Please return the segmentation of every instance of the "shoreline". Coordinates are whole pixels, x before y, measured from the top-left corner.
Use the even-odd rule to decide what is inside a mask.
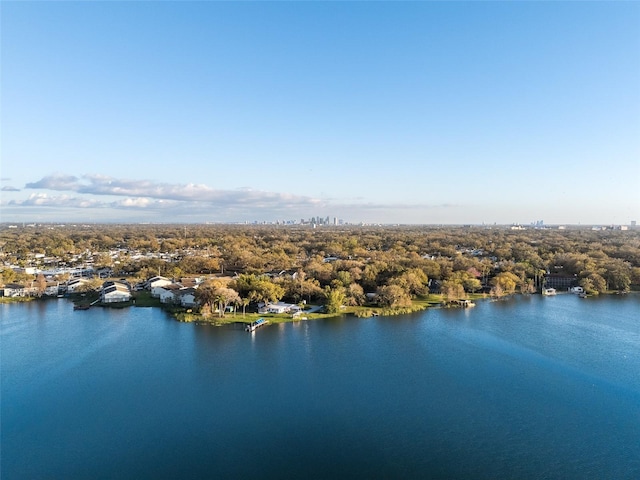
[[[321,313],[315,311],[297,316],[286,314],[262,314],[256,313],[230,314],[220,317],[213,315],[208,318],[187,309],[176,309],[168,308],[154,299],[150,301],[143,297],[140,302],[134,300],[125,304],[107,304],[99,303],[91,305],[91,308],[110,308],[121,309],[133,307],[138,308],[159,308],[164,311],[174,320],[181,323],[192,323],[215,326],[220,326],[234,324],[247,324],[260,318],[266,318],[271,323],[277,324],[310,321],[348,316],[359,318],[370,318],[380,316],[397,316],[420,312],[430,309],[466,309],[466,307],[445,302],[441,295],[430,294],[412,300],[412,305],[408,307],[390,308],[371,306],[360,306],[344,307],[340,312],[332,313]],[[55,296],[44,296],[40,297],[0,297],[0,304],[25,303],[36,301],[45,301],[62,299]],[[499,298],[492,298],[485,294],[475,294],[469,295],[470,307],[474,306],[473,302],[480,300],[497,301],[504,301],[517,296],[529,296],[542,294],[517,293]],[[617,291],[612,291],[597,295],[590,295],[585,298],[597,298],[601,296],[628,295],[640,294],[638,291],[621,292]],[[83,302],[76,298],[70,296],[61,298],[68,301],[75,307],[88,305],[92,299],[82,298]],[[556,295],[574,295],[569,292],[560,292]]]

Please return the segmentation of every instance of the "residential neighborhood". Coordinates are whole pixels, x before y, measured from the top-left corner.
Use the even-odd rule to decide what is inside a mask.
[[[117,307],[132,305],[157,305],[173,311],[191,310],[201,315],[224,315],[238,310],[274,315],[299,315],[303,304],[323,305],[327,313],[341,312],[345,306],[354,309],[382,308],[399,311],[416,307],[415,300],[429,297],[430,302],[456,306],[473,296],[484,295],[499,298],[516,293],[533,294],[553,287],[559,294],[581,288],[584,295],[637,289],[640,284],[640,251],[637,228],[596,230],[590,228],[538,229],[499,227],[334,227],[322,230],[293,226],[223,226],[101,225],[65,226],[35,225],[19,228],[0,227],[0,297],[11,298],[70,296],[76,303]]]

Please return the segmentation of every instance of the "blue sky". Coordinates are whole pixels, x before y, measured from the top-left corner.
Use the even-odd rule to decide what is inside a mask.
[[[640,218],[640,2],[27,2],[1,2],[1,133],[2,221],[89,221],[202,222],[298,220],[320,215],[352,222],[413,223],[515,223],[626,224]]]

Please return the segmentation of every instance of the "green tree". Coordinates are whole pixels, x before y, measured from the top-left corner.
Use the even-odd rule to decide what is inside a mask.
[[[338,271],[334,280],[334,282],[338,282],[335,284],[344,288],[348,287],[352,282],[351,274],[347,271]]]
[[[629,264],[619,259],[614,259],[606,263],[605,268],[606,270],[604,276],[610,290],[627,291],[630,289],[631,281],[631,276],[632,270]]]
[[[324,290],[325,298],[325,309],[327,313],[338,313],[344,304],[346,299],[345,290],[343,287],[331,287],[327,286]]]
[[[247,297],[240,297],[239,295],[239,300],[238,304],[242,306],[243,312],[243,317],[247,316],[246,315],[246,308],[249,304],[250,303],[250,299]]]

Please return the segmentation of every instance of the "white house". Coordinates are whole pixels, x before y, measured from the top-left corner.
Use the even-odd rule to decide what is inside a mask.
[[[172,284],[165,287],[158,287],[155,289],[157,292],[157,298],[159,298],[160,302],[164,304],[176,303],[177,298],[176,294],[179,289]]]
[[[161,298],[162,293],[167,289],[165,288],[171,284],[166,284],[168,285],[157,286],[152,288],[151,291],[151,296],[154,298]]]
[[[67,292],[69,293],[73,293],[81,286],[87,283],[88,281],[87,279],[81,278],[75,278],[73,279],[68,281],[67,286]]]
[[[264,305],[259,308],[259,313],[271,313],[276,314],[299,312],[301,309],[297,304],[289,304],[282,302],[276,303],[271,303]]]
[[[131,294],[128,287],[120,283],[113,282],[109,282],[111,284],[103,288],[101,295],[101,301],[104,303],[109,303],[126,302],[131,299]]]
[[[3,289],[3,297],[22,297],[27,296],[27,289],[24,285],[12,283],[10,284],[6,284]]]
[[[178,292],[183,288],[181,285],[174,283],[160,287],[155,287],[152,292],[152,296],[159,298],[161,303],[179,303]]]
[[[153,292],[154,287],[161,287],[172,284],[173,283],[171,280],[165,277],[160,276],[156,276],[151,278],[146,282],[147,288]]]
[[[179,300],[181,306],[186,307],[194,307],[198,304],[195,298],[195,288],[184,288],[176,292],[176,295]]]
[[[59,283],[55,281],[48,281],[47,283],[46,281],[46,286],[44,291],[44,295],[50,296],[54,296],[58,295],[59,287]]]

